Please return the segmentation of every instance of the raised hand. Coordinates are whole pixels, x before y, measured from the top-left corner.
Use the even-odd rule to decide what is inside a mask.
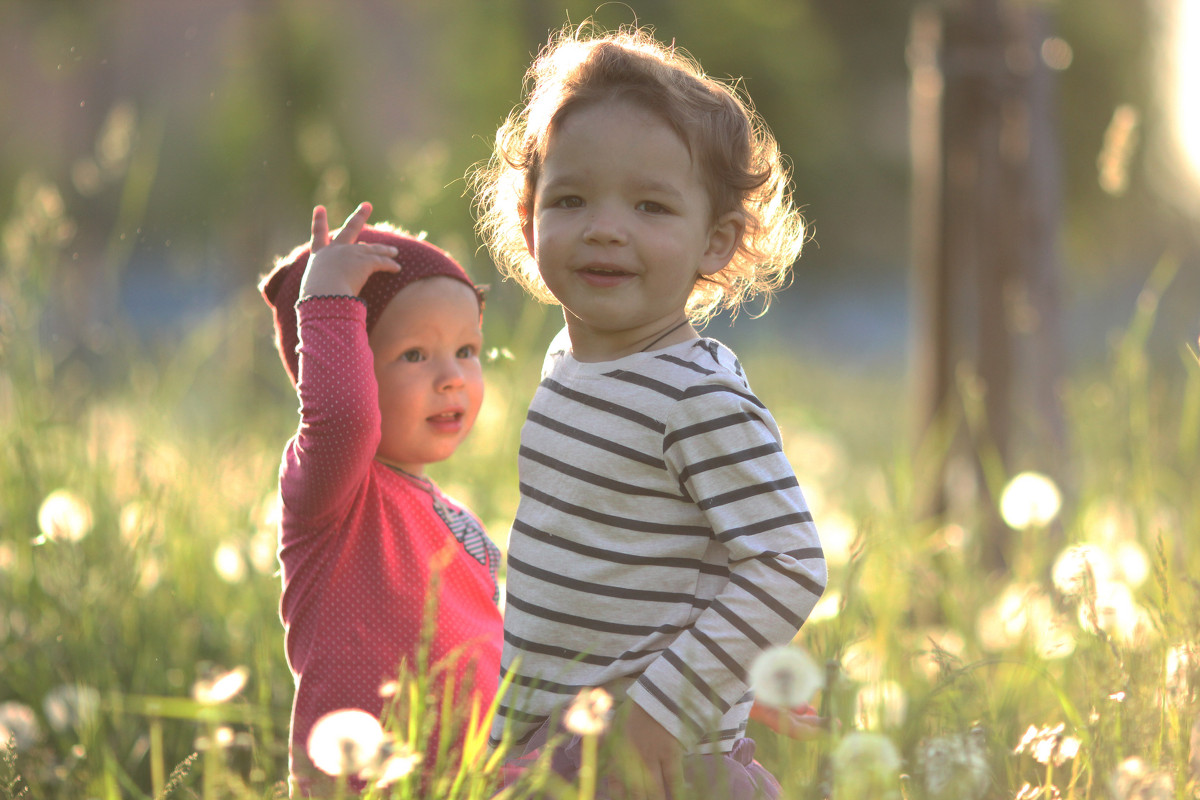
[[[372,212],[371,204],[363,202],[347,219],[341,228],[330,235],[326,210],[322,205],[313,209],[310,246],[311,254],[300,287],[299,300],[311,296],[356,296],[373,273],[380,271],[398,272],[402,268],[394,259],[397,249],[389,245],[357,243],[357,239]]]

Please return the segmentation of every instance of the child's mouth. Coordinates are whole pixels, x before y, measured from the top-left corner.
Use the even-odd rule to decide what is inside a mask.
[[[427,421],[434,429],[450,432],[458,431],[461,428],[464,415],[462,411],[449,411],[427,417]]]

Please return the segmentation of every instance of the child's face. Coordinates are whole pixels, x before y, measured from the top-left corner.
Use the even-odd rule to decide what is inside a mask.
[[[475,294],[466,284],[448,277],[435,277],[415,281],[394,296],[370,333],[383,434],[375,457],[380,460],[414,474],[422,474],[425,465],[448,458],[470,431],[480,407],[483,394],[483,381],[479,356],[482,343],[479,305]]]
[[[576,357],[597,361],[636,352],[648,340],[684,318],[687,300],[698,277],[719,271],[729,262],[740,240],[741,218],[731,214],[713,221],[708,196],[686,146],[672,128],[654,114],[626,101],[610,101],[572,111],[559,125],[548,142],[524,235],[546,285],[563,306]]]

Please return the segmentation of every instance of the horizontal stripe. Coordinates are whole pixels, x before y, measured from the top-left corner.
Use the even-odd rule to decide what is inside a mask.
[[[564,612],[551,610],[523,600],[510,594],[506,599],[506,607],[515,608],[531,616],[581,628],[597,631],[643,637],[655,634],[674,634],[684,629],[680,626],[672,624],[662,625],[641,625],[620,623],[609,620],[594,619]]]
[[[802,525],[813,522],[811,512],[805,510],[760,521],[752,524],[730,529],[718,534],[718,539],[723,542],[728,542],[744,536],[751,536],[767,531]]]
[[[707,510],[753,497],[799,487],[798,481],[794,475],[779,480],[746,486],[735,490],[703,499],[697,505],[702,510]]]
[[[553,380],[545,379],[541,385],[559,396],[580,404],[624,419],[647,428],[657,433],[663,433],[666,427],[661,421],[632,410],[626,406],[572,390]]]
[[[782,447],[776,441],[763,445],[706,459],[689,465],[680,472],[680,481],[684,482],[696,475],[713,470],[755,460],[762,457],[782,452]]]
[[[583,593],[629,600],[648,602],[707,606],[707,602],[699,601],[691,594],[619,587],[572,579],[531,565],[510,556],[508,562],[509,569],[542,581]]]
[[[668,363],[693,371],[703,376],[707,376],[715,374],[714,370],[705,368],[693,362],[685,360],[670,354],[663,354],[656,357],[655,359]]]
[[[634,661],[658,654],[662,651],[657,649],[651,650],[627,651],[615,656],[599,655],[579,652],[564,647],[537,642],[521,638],[507,629],[503,632],[505,642],[521,649],[525,652],[535,653],[574,662],[596,666],[607,666],[618,661]]]
[[[737,390],[723,384],[701,384],[690,387],[685,394],[685,399],[693,399],[717,393],[728,393],[748,402],[761,409],[766,409],[765,405],[752,393]]]
[[[527,421],[534,423],[554,432],[592,447],[654,468],[665,470],[667,465],[662,459],[618,444],[602,437],[591,434],[568,425],[531,410],[527,416]]]
[[[711,530],[703,526],[674,525],[647,521],[602,513],[583,506],[576,505],[535,489],[522,481],[519,485],[520,494],[556,510],[572,516],[623,530],[682,536],[695,536],[707,538],[711,536]]]
[[[683,398],[683,393],[680,389],[642,374],[624,370],[617,370],[603,374],[606,377],[648,389],[671,399],[676,400]]]
[[[758,417],[748,412],[741,412],[707,420],[675,430],[665,436],[663,440],[663,453],[667,452],[677,442],[726,428],[749,423],[762,423]]]
[[[653,497],[666,499],[685,500],[682,496],[637,485],[617,481],[566,463],[526,446],[520,446],[517,456],[525,458],[580,481],[621,494],[633,496]]]
[[[605,548],[594,547],[562,538],[540,530],[518,519],[511,524],[513,531],[526,535],[540,543],[608,562],[618,564],[649,566],[699,571],[704,574],[727,577],[729,573],[727,568],[720,565],[707,563],[699,559],[673,557],[645,556],[625,553]]]

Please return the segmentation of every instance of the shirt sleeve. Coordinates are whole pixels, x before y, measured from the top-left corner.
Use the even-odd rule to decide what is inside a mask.
[[[311,297],[297,305],[299,332],[299,379],[300,421],[298,430],[285,451],[281,480],[281,494],[285,507],[312,526],[320,527],[322,521],[340,512],[363,479],[376,452],[380,436],[380,418],[372,352],[367,341],[365,305],[355,297]]]
[[[753,395],[727,386],[705,385],[691,390],[676,406],[668,423],[663,452],[669,468],[709,521],[714,539],[728,552],[729,580],[708,608],[645,670],[628,695],[682,742],[697,741],[747,692],[749,667],[764,649],[790,643],[824,590],[827,581],[826,566],[817,532],[791,465],[783,453],[780,433],[769,413]]]

